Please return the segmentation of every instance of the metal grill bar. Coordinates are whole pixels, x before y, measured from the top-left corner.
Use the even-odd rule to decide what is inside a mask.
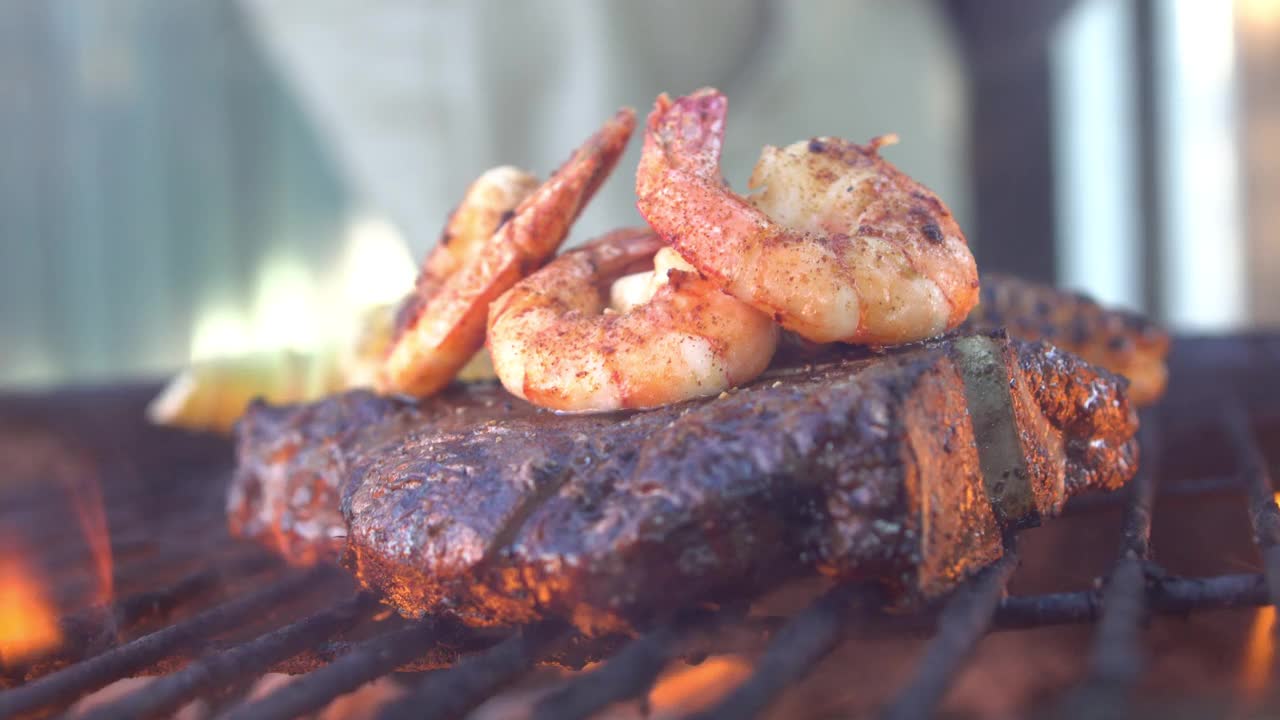
[[[961,665],[987,630],[1006,586],[1017,564],[1016,551],[1011,541],[1006,543],[1004,556],[977,575],[973,580],[959,589],[939,614],[938,633],[929,644],[915,677],[881,715],[888,720],[907,720],[930,717],[933,709],[941,699]]]
[[[715,707],[697,716],[697,720],[732,720],[738,718],[753,717],[779,696],[786,687],[802,678],[834,648],[840,638],[843,621],[851,611],[864,611],[883,604],[882,593],[874,586],[841,586],[831,591],[784,626],[744,683],[732,691]]]
[[[490,634],[450,625],[450,630],[439,638],[439,642],[419,648],[419,652],[396,667],[396,672],[425,672],[452,666],[467,654],[483,650],[493,645],[498,639]],[[308,674],[317,670],[359,648],[360,644],[338,639],[321,643],[274,664],[268,672],[296,675]],[[433,618],[438,621],[445,627],[441,618]]]
[[[1237,469],[1247,482],[1247,495],[1249,515],[1253,533],[1253,540],[1261,555],[1268,592],[1268,602],[1273,608],[1280,607],[1280,509],[1277,505],[1274,485],[1265,459],[1253,436],[1246,408],[1242,401],[1229,406],[1226,421],[1229,439],[1237,461]],[[1275,680],[1278,667],[1274,660],[1270,664],[1270,678]]]
[[[1262,576],[1253,574],[1207,578],[1156,578],[1148,589],[1152,612],[1183,613],[1196,609],[1266,604],[1266,587]],[[1098,619],[1102,605],[1096,592],[1078,592],[1006,599],[997,612],[995,625],[996,629],[1076,622],[1088,622]],[[878,637],[921,628],[921,617],[913,620],[872,615],[873,621],[853,629],[853,635]],[[316,655],[309,667],[314,667],[333,660],[335,656],[351,651],[354,646],[340,642],[326,642],[308,651]],[[763,618],[748,626],[734,626],[741,633],[758,636],[768,635],[776,626],[772,618]],[[418,648],[422,655],[441,655],[433,661],[436,667],[451,660],[456,648]],[[278,663],[271,669],[290,669]],[[11,695],[0,696],[7,702]]]
[[[380,636],[358,645],[331,663],[295,680],[264,698],[238,705],[219,715],[219,720],[265,720],[293,718],[322,708],[338,697],[354,690],[364,684],[390,672],[422,655],[433,640],[438,640],[441,633],[440,623],[429,619]]]
[[[267,588],[220,605],[185,621],[165,628],[36,680],[16,689],[0,694],[0,717],[12,717],[39,709],[54,711],[68,707],[85,694],[119,679],[132,676],[168,656],[194,648],[216,635],[287,600],[291,595],[323,577],[327,569],[317,568],[310,571],[289,574]]]
[[[193,573],[215,571],[219,568],[234,568],[237,574],[246,574],[280,564],[279,559],[257,546],[232,546],[220,557],[210,558],[207,551],[202,552],[191,548],[165,550],[141,560],[117,564],[112,577],[116,588],[154,584],[158,578],[187,568],[200,567]]]
[[[681,629],[675,625],[665,625],[632,642],[597,670],[583,674],[568,682],[539,701],[534,709],[533,720],[576,720],[587,717],[610,704],[639,697],[650,689],[658,675],[674,655]]]
[[[1268,605],[1267,585],[1264,577],[1259,574],[1247,573],[1198,578],[1162,577],[1152,579],[1147,589],[1147,609],[1153,613],[1179,615],[1197,611]],[[1091,590],[1034,596],[1012,597],[1002,600],[996,614],[993,628],[1008,630],[1054,625],[1086,623],[1098,620],[1102,613],[1102,603],[1099,595]]]
[[[929,716],[980,637],[988,631],[1097,621],[1088,680],[1071,698],[1072,716],[1123,714],[1125,694],[1142,669],[1140,622],[1148,614],[1265,605],[1280,599],[1280,518],[1266,461],[1252,433],[1245,404],[1226,405],[1223,431],[1236,460],[1236,475],[1163,484],[1160,497],[1212,493],[1246,493],[1254,538],[1263,556],[1263,573],[1180,579],[1153,571],[1148,561],[1158,433],[1152,418],[1144,416],[1141,471],[1124,493],[1073,498],[1066,509],[1072,513],[1125,504],[1120,556],[1101,590],[998,599],[1017,561],[1012,552],[957,590],[936,621],[926,616],[903,617],[851,611],[850,588],[838,590],[785,623],[779,618],[728,619],[729,612],[699,614],[697,624],[671,623],[630,644],[595,672],[581,675],[544,698],[535,711],[536,719],[584,717],[608,704],[642,695],[670,660],[690,652],[690,637],[716,624],[738,637],[739,646],[718,636],[707,648],[712,652],[755,652],[769,642],[751,677],[700,718],[753,716],[814,666],[842,638],[898,636],[937,627],[913,679],[884,713],[892,719]],[[121,634],[211,595],[225,575],[205,566],[164,589],[131,595],[109,607],[84,608],[60,620],[65,641],[56,654],[5,671],[9,680],[36,677],[64,662],[80,662],[0,695],[0,716],[63,709],[85,693],[119,678],[141,674],[174,673],[98,712],[99,718],[163,713],[201,695],[214,694],[268,670],[315,671],[266,697],[228,709],[223,718],[286,717],[315,710],[361,684],[397,669],[454,666],[431,674],[404,701],[387,709],[386,717],[458,717],[550,655],[568,631],[552,624],[538,625],[494,645],[494,634],[470,631],[437,619],[411,625],[358,644],[333,637],[365,615],[343,616],[363,595],[253,639],[191,662],[186,659],[220,635],[292,606],[293,593],[315,591],[323,571],[287,574],[280,582],[252,596],[238,598],[160,631],[109,650]],[[149,583],[149,573],[182,574],[181,554],[166,554],[168,533],[191,527],[225,538],[221,503],[207,483],[186,483],[159,502],[148,486],[102,487],[112,525],[117,584],[125,576]],[[33,543],[33,556],[64,570],[58,591],[93,585],[66,579],[71,564],[83,565],[87,551],[82,538],[62,539],[42,522],[40,509],[64,509],[62,502],[34,496],[35,500],[0,507],[0,514],[32,529],[23,539],[48,536],[51,541]],[[135,501],[168,507],[174,497],[189,497],[179,523],[136,523]],[[261,570],[275,563],[259,551],[246,561]],[[592,658],[614,646],[590,643]]]
[[[1280,603],[1280,511],[1275,500],[1275,491],[1266,462],[1254,439],[1243,404],[1238,402],[1228,407],[1224,420],[1227,436],[1237,460],[1237,471],[1246,481],[1249,515],[1253,531],[1253,538],[1260,551],[1271,604]]]
[[[131,631],[144,621],[163,620],[180,607],[212,591],[225,576],[225,572],[216,568],[207,568],[189,574],[166,588],[138,593],[118,601],[109,608],[91,607],[62,619],[59,624],[61,644],[40,656],[29,659],[24,665],[6,669],[10,676],[34,679],[67,664],[77,662],[115,646],[120,636]],[[259,552],[234,565],[234,573],[241,575],[251,575],[278,564],[273,558]]]
[[[4,493],[4,505],[0,510],[0,519],[7,525],[25,528],[21,536],[36,548],[55,549],[62,545],[82,545],[83,537],[78,533],[68,533],[65,525],[50,525],[45,521],[51,516],[72,518],[67,512],[71,500],[69,495],[78,488],[67,487],[51,492],[48,486],[41,484],[37,493],[18,492]],[[137,518],[138,507],[154,498],[149,489],[139,488],[123,498],[104,497],[101,507],[112,530],[110,539],[114,543],[128,544],[156,536],[158,529],[154,522],[130,522],[119,528],[124,518]],[[205,485],[192,482],[196,490],[167,496],[168,506],[180,509],[159,519],[166,528],[185,519],[203,528],[217,527],[217,515],[206,511],[216,509],[221,503],[208,502],[214,498]]]
[[[485,651],[465,658],[452,668],[432,673],[408,696],[386,708],[379,716],[380,720],[448,720],[459,717],[532,668],[539,653],[568,634],[560,624],[545,623],[529,627]]]
[[[1161,615],[1183,615],[1197,611],[1255,607],[1268,604],[1265,580],[1261,574],[1248,573],[1208,577],[1155,576],[1151,578],[1146,588],[1148,612]],[[1103,615],[1102,593],[1091,590],[1004,598],[997,608],[990,627],[991,632],[1009,631],[1049,626],[1094,623]],[[926,633],[937,626],[936,618],[926,615],[904,615],[873,613],[842,630],[852,639],[867,640]],[[785,624],[785,619],[774,617],[754,617],[735,625],[737,639],[721,640],[718,646],[724,652],[755,652]]]
[[[75,542],[71,542],[60,545],[47,552],[41,553],[36,556],[44,566],[52,569],[85,567],[92,558],[91,549],[78,537]],[[112,538],[110,548],[113,557],[125,556],[156,548],[157,541],[151,533]]]
[[[1104,593],[1102,617],[1096,629],[1090,660],[1090,674],[1085,684],[1067,700],[1068,715],[1074,717],[1119,718],[1125,716],[1130,688],[1141,673],[1144,663],[1139,640],[1139,627],[1146,613],[1146,564],[1150,556],[1151,515],[1154,498],[1154,481],[1159,453],[1158,434],[1154,428],[1155,418],[1144,417],[1139,440],[1146,458],[1133,481],[1123,523],[1119,557],[1108,579]]]
[[[1232,476],[1189,479],[1176,482],[1161,482],[1159,495],[1163,499],[1181,497],[1197,497],[1209,495],[1235,495],[1245,489],[1247,484],[1241,477]],[[1099,493],[1076,496],[1068,501],[1060,517],[1065,517],[1092,512],[1099,508],[1128,503],[1131,493],[1130,488],[1112,493]],[[1143,463],[1150,457],[1144,449]]]
[[[1145,562],[1150,556],[1151,517],[1154,494],[1154,475],[1158,450],[1155,432],[1145,431],[1142,435],[1144,453],[1149,456],[1133,481],[1131,502],[1126,509],[1119,560],[1111,575],[1104,597],[1104,613],[1096,635],[1092,664],[1095,675],[1131,681],[1141,663],[1136,651],[1137,637],[1136,630],[1144,611]]]
[[[81,720],[133,720],[158,716],[175,711],[202,693],[261,675],[278,659],[300,652],[303,648],[350,628],[366,616],[378,603],[370,593],[359,593],[353,597],[333,607],[314,614],[248,642],[197,660],[180,671],[163,677],[114,703],[97,709],[85,715]]]
[[[182,564],[191,565],[204,559],[187,553],[180,555],[162,552],[138,559],[113,565],[110,581],[115,591],[119,592],[121,588],[142,583],[150,585],[154,583],[157,576]],[[98,574],[85,567],[85,571],[59,579],[52,586],[49,596],[59,607],[74,608],[94,598],[103,589]]]

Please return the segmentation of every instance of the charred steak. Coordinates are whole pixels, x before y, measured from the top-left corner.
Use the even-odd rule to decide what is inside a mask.
[[[1146,317],[1120,309],[1105,308],[1086,295],[999,274],[984,274],[981,279],[980,301],[962,326],[962,330],[983,332],[1005,327],[1012,336],[1030,340],[1045,340],[1126,378],[1129,382],[1128,395],[1131,401],[1141,406],[1155,402],[1163,394],[1167,380],[1166,356],[1170,346],[1169,335]]]
[[[567,617],[588,632],[620,629],[672,609],[768,589],[788,578],[817,571],[837,578],[880,578],[906,600],[937,595],[1000,554],[1002,532],[1056,513],[1068,496],[1091,488],[1116,489],[1136,470],[1136,421],[1121,380],[1045,343],[1023,342],[997,334],[956,337],[874,355],[862,350],[771,373],[752,384],[717,397],[649,411],[605,416],[562,416],[539,410],[491,385],[459,386],[419,404],[355,391],[303,406],[253,406],[238,426],[239,466],[229,500],[233,530],[262,539],[298,562],[338,557],[405,614],[451,612],[472,624],[517,623],[544,617]]]

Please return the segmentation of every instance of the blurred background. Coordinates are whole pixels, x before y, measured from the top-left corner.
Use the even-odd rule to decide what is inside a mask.
[[[724,172],[742,190],[760,147],[825,134],[860,140],[895,131],[903,141],[884,154],[939,193],[958,215],[983,269],[1010,272],[1091,292],[1104,301],[1149,312],[1183,333],[1230,332],[1280,325],[1280,40],[1280,0],[912,0],[901,2],[814,0],[600,1],[240,0],[8,0],[0,5],[0,387],[28,387],[161,376],[195,359],[280,348],[311,350],[344,341],[358,309],[400,297],[466,184],[489,166],[510,162],[545,176],[619,105],[646,112],[656,94],[717,85],[731,98]],[[631,151],[576,227],[571,242],[639,220],[632,203],[637,141]]]

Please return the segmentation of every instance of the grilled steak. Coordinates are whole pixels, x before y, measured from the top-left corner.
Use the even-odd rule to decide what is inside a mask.
[[[1068,496],[1092,488],[1118,488],[1136,470],[1136,421],[1121,380],[1045,343],[1010,340],[1001,334],[955,337],[876,355],[858,350],[770,373],[751,385],[708,399],[627,415],[563,416],[539,410],[491,385],[459,386],[421,403],[355,391],[303,406],[253,406],[238,427],[239,466],[229,502],[234,531],[262,539],[297,561],[338,557],[405,614],[450,611],[472,624],[517,623],[544,617],[567,617],[588,632],[620,629],[672,609],[760,591],[803,573],[882,580],[905,601],[935,596],[1001,554],[1002,533],[1056,513]]]
[[[961,329],[981,332],[1004,328],[1015,337],[1031,340],[1046,340],[1126,378],[1130,383],[1128,395],[1138,406],[1153,403],[1163,394],[1167,380],[1165,359],[1171,343],[1168,334],[1144,316],[1123,310],[1105,308],[1085,295],[1000,274],[984,274],[981,279],[980,300]]]

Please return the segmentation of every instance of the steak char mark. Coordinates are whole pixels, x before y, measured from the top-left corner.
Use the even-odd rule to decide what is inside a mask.
[[[820,572],[836,578],[882,580],[904,604],[937,596],[1001,554],[1003,532],[1057,513],[1068,496],[1085,490],[1118,488],[1136,471],[1136,417],[1124,393],[1124,381],[1048,344],[1010,340],[1002,335],[971,335],[875,354],[854,350],[812,364],[773,371],[751,385],[712,398],[631,414],[568,416],[538,410],[492,385],[460,386],[419,404],[355,391],[304,406],[253,406],[238,426],[239,466],[229,502],[233,531],[271,543],[295,562],[338,557],[407,616],[448,611],[475,625],[523,623],[550,616],[570,619],[585,632],[619,631],[681,607],[753,595],[794,577]]]

